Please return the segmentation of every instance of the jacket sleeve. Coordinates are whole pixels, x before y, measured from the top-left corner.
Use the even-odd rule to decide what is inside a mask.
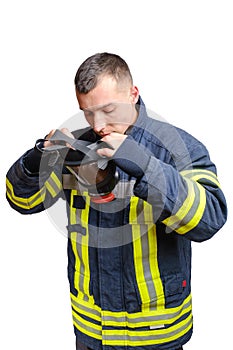
[[[30,214],[40,212],[54,203],[59,199],[62,193],[61,175],[59,173],[58,169],[52,169],[45,171],[39,171],[35,173],[31,173],[25,166],[25,160],[29,159],[33,162],[33,157],[28,155],[33,154],[33,150],[29,150],[13,164],[7,173],[6,180],[6,197],[11,207],[22,214]],[[35,158],[35,163],[39,160]]]
[[[184,236],[188,239],[195,241],[204,241],[212,237],[224,224],[227,218],[227,208],[225,198],[217,178],[216,167],[211,161],[207,150],[199,141],[195,142],[185,155],[180,155],[179,159],[175,161],[171,159],[165,162],[152,155],[147,153],[147,150],[128,137],[116,153],[115,157],[117,165],[129,174],[135,176],[137,180],[134,189],[134,194],[150,203],[153,207],[154,221],[166,226],[166,232],[169,233],[174,231],[178,234]]]

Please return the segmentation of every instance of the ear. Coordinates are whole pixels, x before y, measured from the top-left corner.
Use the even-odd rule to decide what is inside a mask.
[[[139,91],[137,87],[136,86],[132,86],[131,88],[130,95],[130,99],[133,104],[136,104],[138,102],[139,96]]]

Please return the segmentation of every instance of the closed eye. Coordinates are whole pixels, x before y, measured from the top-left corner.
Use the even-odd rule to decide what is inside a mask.
[[[88,110],[84,110],[84,114],[86,118],[87,117],[88,118],[89,116],[89,118],[95,116],[94,115],[94,113],[93,112]]]
[[[113,112],[114,110],[115,112],[116,107],[112,105],[110,107],[110,105],[106,107],[103,109],[104,114],[105,113],[108,114]]]

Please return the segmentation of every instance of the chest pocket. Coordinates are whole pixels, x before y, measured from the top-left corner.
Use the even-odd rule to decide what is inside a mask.
[[[86,198],[84,196],[75,194],[73,196],[73,208],[78,209],[85,209],[86,205]]]
[[[72,190],[70,196],[70,198],[69,223],[67,227],[69,234],[73,233],[71,232],[76,232],[82,235],[86,235],[87,233],[88,220],[90,204],[90,199],[87,193],[83,193],[82,195],[76,190]]]

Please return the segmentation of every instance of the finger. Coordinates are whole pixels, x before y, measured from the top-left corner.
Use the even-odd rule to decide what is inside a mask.
[[[71,133],[69,129],[65,128],[61,128],[60,131],[65,135],[72,139],[74,139],[74,137],[72,133]],[[66,142],[66,147],[73,149],[74,149],[69,142]]]
[[[54,134],[56,130],[57,129],[53,129],[49,132],[50,133],[46,135],[45,139],[47,140],[51,139],[51,138]],[[44,147],[51,147],[49,146],[53,145],[53,143],[49,141],[45,141],[44,143]]]
[[[116,151],[109,148],[101,148],[103,149],[98,149],[97,152],[98,155],[102,157],[106,157],[111,158],[114,154],[115,152]]]
[[[71,133],[69,129],[65,128],[61,128],[60,131],[71,138],[74,139],[74,137],[72,133]]]

